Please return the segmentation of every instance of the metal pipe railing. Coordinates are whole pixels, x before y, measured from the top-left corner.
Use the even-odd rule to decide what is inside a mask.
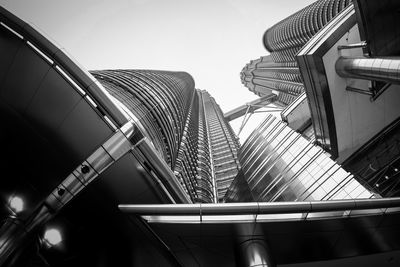
[[[380,81],[389,83],[400,84],[400,58],[372,58],[358,57],[352,58],[344,57],[340,57],[336,62],[335,68],[338,75],[344,78],[354,78],[359,79]]]
[[[277,100],[277,95],[272,93],[271,94],[261,97],[248,103],[244,105],[242,105],[224,114],[224,118],[229,121],[233,120],[245,115],[247,110],[249,106],[251,107],[249,111],[253,112],[254,111],[269,104]]]
[[[123,212],[139,215],[180,215],[184,216],[189,215],[224,215],[265,214],[300,213],[321,212],[358,210],[375,209],[400,207],[400,197],[394,198],[364,199],[338,200],[322,201],[300,202],[259,202],[237,203],[199,204],[177,204],[173,205],[169,204],[155,205],[119,205],[119,209]]]

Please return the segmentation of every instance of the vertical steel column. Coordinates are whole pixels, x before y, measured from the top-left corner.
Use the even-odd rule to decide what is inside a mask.
[[[273,256],[270,251],[264,235],[261,229],[257,226],[255,221],[254,224],[239,224],[235,226],[237,241],[236,239],[236,243],[238,254],[238,258],[239,262],[237,264],[238,266],[253,267],[274,267],[276,266],[273,259]]]
[[[242,266],[251,267],[271,267],[276,265],[272,261],[270,257],[268,249],[267,244],[264,239],[250,239],[239,244],[239,247]]]

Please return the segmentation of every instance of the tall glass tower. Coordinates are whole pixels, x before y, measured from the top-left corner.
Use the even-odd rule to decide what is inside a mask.
[[[263,56],[258,59],[252,60],[242,69],[241,74],[242,83],[251,91],[257,95],[264,96],[273,93],[278,95],[275,103],[281,106],[286,106],[293,102],[304,91],[304,87],[296,59],[296,55],[303,46],[321,29],[339,13],[352,3],[350,0],[341,1],[339,0],[319,0],[277,23],[266,31],[263,37],[263,43],[266,49],[270,52],[270,56]]]
[[[210,155],[212,162],[213,174],[216,192],[216,202],[222,202],[227,190],[238,172],[240,167],[238,157],[239,143],[231,127],[224,119],[223,113],[214,98],[213,99],[207,91],[199,91],[199,94],[202,100],[207,127],[208,137],[210,149]]]
[[[217,202],[222,200],[230,184],[237,174],[239,167],[237,157],[237,153],[239,146],[234,133],[229,124],[225,121],[221,110],[213,98],[205,90],[195,90],[194,81],[190,75],[184,72],[175,72],[148,70],[104,70],[91,72],[115,99],[120,102],[121,106],[128,111],[150,140],[159,154],[170,167],[193,202]]]

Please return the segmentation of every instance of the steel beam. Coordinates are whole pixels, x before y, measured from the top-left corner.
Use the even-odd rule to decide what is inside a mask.
[[[277,95],[273,94],[272,94],[265,96],[261,97],[246,104],[238,107],[224,114],[224,118],[228,121],[231,121],[247,114],[248,113],[252,113],[256,110],[261,108],[269,104],[274,102],[277,98]]]
[[[400,57],[394,58],[373,58],[357,57],[351,58],[345,57],[341,57],[337,60],[335,68],[338,75],[344,78],[351,78],[367,80],[371,80],[380,81],[388,83],[400,84]]]
[[[343,200],[318,201],[302,202],[259,202],[237,203],[200,204],[180,204],[172,205],[168,204],[156,205],[119,205],[119,208],[122,212],[139,215],[175,215],[179,216],[188,215],[227,215],[258,214],[279,214],[298,213],[319,212],[346,211],[400,207],[400,197],[394,198],[359,199]]]

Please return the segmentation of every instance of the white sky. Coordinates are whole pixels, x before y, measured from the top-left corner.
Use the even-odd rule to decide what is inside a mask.
[[[191,74],[195,80],[196,88],[208,90],[217,101],[224,112],[257,98],[242,85],[239,76],[241,69],[251,60],[268,54],[262,43],[262,37],[266,29],[309,4],[315,0],[170,0],[0,0],[0,5],[21,18],[34,24],[65,49],[83,66],[89,70],[98,69],[153,69],[179,71],[185,71]],[[236,120],[233,124],[234,129],[238,130],[242,120]],[[244,132],[248,132],[252,126],[249,123]]]

